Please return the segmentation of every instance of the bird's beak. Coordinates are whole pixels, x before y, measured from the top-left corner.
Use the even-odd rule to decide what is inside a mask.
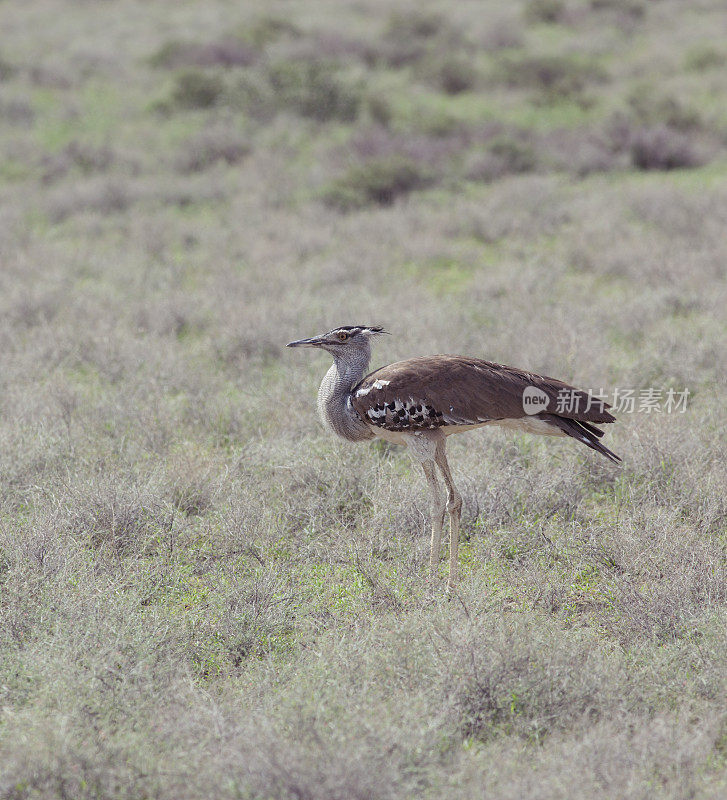
[[[289,347],[315,347],[319,346],[323,343],[323,339],[320,337],[310,337],[312,338],[303,339],[289,342],[286,346]]]

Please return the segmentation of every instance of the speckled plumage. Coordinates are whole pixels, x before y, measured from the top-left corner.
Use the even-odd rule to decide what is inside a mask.
[[[350,441],[361,441],[374,438],[375,434],[354,409],[352,405],[352,395],[351,390],[357,379],[359,366],[342,363],[335,361],[320,384],[318,395],[318,411],[323,424],[339,436]],[[368,367],[368,362],[359,368],[362,373]],[[352,368],[352,377],[348,377]]]

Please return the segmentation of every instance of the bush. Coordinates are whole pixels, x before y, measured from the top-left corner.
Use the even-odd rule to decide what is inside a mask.
[[[256,19],[246,22],[237,29],[238,36],[245,41],[257,48],[262,48],[282,38],[297,38],[301,36],[301,30],[290,21],[279,17],[267,16],[262,16]]]
[[[81,183],[70,188],[64,187],[60,190],[47,196],[46,205],[46,211],[51,222],[59,223],[76,214],[88,212],[105,216],[123,212],[131,206],[135,199],[128,185],[115,179],[104,178]]]
[[[72,140],[59,152],[44,156],[41,163],[43,168],[42,178],[44,183],[50,183],[67,175],[69,171],[75,167],[85,174],[104,172],[108,170],[116,160],[116,155],[112,149],[107,146],[96,146],[87,142]]]
[[[394,156],[386,158],[374,159],[353,168],[344,176],[338,179],[324,194],[324,201],[331,207],[346,211],[370,205],[391,205],[397,198],[415,190],[424,188],[434,183],[434,174],[415,161],[402,156]]]
[[[74,140],[65,147],[63,152],[67,155],[80,170],[87,174],[106,171],[112,164],[114,160],[114,152],[107,146],[99,146]]]
[[[485,153],[481,153],[473,158],[467,170],[467,178],[471,180],[487,182],[493,181],[510,174],[519,174],[533,171],[537,165],[537,156],[534,147],[528,142],[512,137],[499,136],[492,140],[488,145]]]
[[[417,10],[406,13],[397,12],[391,15],[385,35],[393,40],[402,41],[413,39],[430,39],[444,30],[447,26],[445,18],[439,13],[421,10]]]
[[[329,63],[314,61],[285,61],[272,66],[269,75],[270,83],[276,95],[278,106],[291,109],[302,116],[324,121],[335,119],[347,122],[356,119],[362,100],[362,93],[360,88],[344,81],[339,75],[335,66]]]
[[[632,143],[630,152],[633,165],[639,169],[646,170],[668,170],[682,168],[690,168],[699,166],[705,162],[705,158],[694,144],[692,138],[681,132],[665,126],[659,126],[651,128],[646,128],[637,133]]]
[[[512,19],[506,18],[495,22],[490,26],[484,34],[481,41],[485,49],[495,51],[513,49],[522,47],[524,43],[524,36],[521,27]]]
[[[665,125],[675,129],[684,131],[701,127],[701,120],[699,115],[695,110],[684,105],[682,101],[672,95],[668,95],[655,90],[653,86],[646,84],[639,87],[632,91],[628,99],[629,111],[636,123],[643,126],[650,126]]]
[[[225,94],[231,107],[242,111],[251,118],[263,121],[268,121],[275,116],[277,104],[274,92],[267,79],[256,70],[251,70],[239,75],[231,87]]]
[[[685,68],[694,71],[700,72],[723,67],[727,64],[727,52],[708,45],[704,45],[695,47],[688,52],[685,58]]]
[[[529,0],[524,9],[524,16],[526,21],[530,23],[557,23],[562,21],[566,10],[565,3],[561,0]]]
[[[8,80],[10,78],[15,74],[16,68],[8,62],[1,57],[0,58],[0,81]]]
[[[592,9],[599,11],[606,11],[615,12],[619,15],[629,17],[633,19],[640,19],[644,17],[646,13],[646,9],[644,0],[591,0],[590,5]]]
[[[230,165],[238,162],[248,155],[251,149],[249,142],[237,132],[224,128],[213,128],[202,132],[192,137],[186,142],[175,160],[175,165],[178,171],[187,173],[201,171],[220,161]]]
[[[530,171],[534,169],[536,165],[536,156],[533,147],[528,143],[515,139],[503,137],[499,137],[491,142],[488,149],[495,156],[501,159],[507,167],[508,171],[521,173]]]
[[[489,631],[487,637],[477,633],[460,637],[454,664],[450,668],[453,688],[449,706],[464,736],[486,741],[499,733],[514,734],[538,743],[550,733],[618,713],[628,703],[626,675],[618,656],[608,656],[594,647],[594,640],[587,637],[519,624]]]
[[[249,44],[237,38],[226,37],[217,41],[202,43],[179,41],[171,41],[162,46],[149,60],[151,66],[172,69],[184,67],[206,67],[219,66],[226,67],[251,65],[258,59],[258,51]]]
[[[567,56],[548,55],[544,56],[511,56],[502,58],[499,65],[499,78],[510,87],[534,89],[550,98],[572,98],[578,96],[589,84],[605,81],[606,75],[602,67],[594,62]]]
[[[386,127],[390,124],[393,117],[393,112],[391,104],[386,95],[382,94],[370,94],[366,100],[366,108],[371,119],[380,126]]]
[[[628,160],[623,148],[614,147],[614,143],[607,131],[597,128],[579,127],[577,128],[561,128],[548,132],[539,138],[538,145],[541,160],[547,164],[549,170],[561,170],[581,177],[596,172],[605,172],[626,168]]]
[[[441,14],[424,11],[414,11],[409,13],[396,13],[391,16],[380,47],[372,52],[371,60],[382,60],[390,67],[399,68],[415,63],[436,50],[446,54],[462,50],[463,43],[461,34],[449,24]]]
[[[150,536],[166,523],[165,513],[148,493],[127,486],[89,485],[77,499],[76,505],[70,512],[70,526],[72,531],[84,537],[93,548],[108,548],[120,555],[143,550]]]
[[[212,107],[217,103],[225,90],[225,85],[220,76],[197,70],[188,70],[177,75],[172,97],[173,104],[179,107],[191,109]]]
[[[295,45],[287,47],[287,57],[291,60],[304,60],[326,62],[340,66],[353,63],[375,66],[380,56],[380,45],[333,31],[320,31],[306,37]]]
[[[351,148],[358,162],[366,162],[396,158],[408,159],[423,165],[442,164],[451,156],[459,154],[466,144],[462,137],[444,137],[418,134],[412,131],[396,133],[381,127],[373,127],[358,131],[350,140]]]
[[[6,99],[0,98],[0,118],[10,124],[15,125],[29,126],[35,121],[35,111],[31,103],[27,100],[19,98]]]
[[[437,86],[448,94],[453,95],[472,90],[476,84],[478,75],[476,70],[468,60],[455,57],[448,57],[436,68],[435,77]]]

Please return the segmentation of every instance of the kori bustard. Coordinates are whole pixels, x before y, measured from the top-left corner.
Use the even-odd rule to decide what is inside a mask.
[[[540,435],[570,436],[617,463],[622,459],[598,441],[604,432],[595,425],[615,421],[604,402],[561,381],[480,359],[453,355],[436,355],[399,361],[365,375],[371,356],[371,339],[385,331],[379,326],[340,326],[321,335],[288,343],[287,347],[308,347],[324,349],[333,356],[334,362],[321,383],[318,395],[318,409],[324,425],[346,440],[360,441],[378,438],[407,447],[414,460],[421,463],[432,497],[432,524],[430,558],[430,575],[436,577],[445,511],[450,517],[449,590],[456,584],[459,532],[462,501],[453,481],[445,450],[446,436],[488,425],[496,425]],[[446,502],[441,494],[435,467],[440,469],[447,491]]]

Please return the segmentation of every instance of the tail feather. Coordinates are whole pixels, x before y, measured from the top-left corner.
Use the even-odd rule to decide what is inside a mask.
[[[613,462],[619,464],[622,459],[599,441],[599,439],[605,432],[588,423],[552,414],[542,414],[541,417],[551,424],[557,427],[567,435],[572,437],[583,443],[587,446],[603,455]]]
[[[599,438],[603,437],[605,431],[602,430],[595,425],[586,421],[578,420],[576,423],[586,429],[590,433]]]

